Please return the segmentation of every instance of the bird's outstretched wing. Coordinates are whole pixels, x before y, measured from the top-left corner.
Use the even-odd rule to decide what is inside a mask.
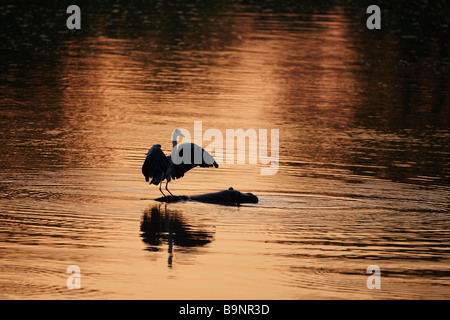
[[[197,166],[204,167],[218,167],[218,165],[214,159],[209,153],[199,146],[195,144],[191,143],[183,143],[178,146],[172,153],[172,159],[173,164],[172,166],[171,175],[172,179],[177,179],[183,177],[186,172],[193,168]],[[171,158],[169,155],[168,158]],[[174,159],[175,156],[175,162]]]
[[[150,177],[151,178],[156,174],[154,173],[164,171],[167,167],[168,163],[165,155],[161,149],[161,145],[157,144],[150,149],[144,162],[142,168],[142,172],[147,182],[148,182]]]

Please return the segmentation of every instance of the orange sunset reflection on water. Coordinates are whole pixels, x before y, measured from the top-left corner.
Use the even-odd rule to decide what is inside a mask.
[[[199,8],[182,4],[176,13],[164,7],[112,12],[100,6],[102,15],[87,14],[85,29],[77,35],[54,32],[38,40],[21,35],[24,48],[12,41],[13,32],[8,29],[2,31],[8,50],[17,51],[4,57],[0,138],[5,154],[0,160],[2,203],[0,213],[0,298],[63,299],[442,299],[448,296],[449,273],[448,158],[448,82],[444,82],[447,58],[437,51],[413,58],[407,50],[411,38],[399,38],[392,32],[371,36],[354,17],[355,9],[326,2],[298,10],[257,10],[251,6],[232,4],[217,7],[212,4]],[[224,151],[227,144],[226,129],[279,129],[277,174],[260,175],[269,164],[248,164],[250,143],[237,146],[234,151],[246,151],[246,164],[220,162],[219,168],[194,168],[182,178],[169,183],[172,193],[189,196],[229,189],[257,194],[259,203],[239,206],[223,206],[196,202],[162,203],[153,200],[161,195],[157,186],[146,183],[140,169],[150,147],[159,143],[167,156],[171,150],[171,135],[175,128],[187,129],[194,136],[194,122],[201,122],[204,148],[212,142],[203,135],[210,128],[222,133]],[[382,273],[382,290],[367,290],[368,265],[379,265]],[[82,290],[69,290],[66,285],[68,265],[80,266]]]

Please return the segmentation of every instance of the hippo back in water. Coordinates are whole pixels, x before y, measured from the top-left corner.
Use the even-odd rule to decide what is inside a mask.
[[[251,193],[242,193],[230,187],[229,189],[217,192],[198,195],[192,196],[191,197],[185,196],[170,196],[162,197],[155,199],[156,201],[165,202],[195,201],[199,202],[208,203],[220,204],[225,205],[239,205],[243,203],[258,203],[258,197]]]

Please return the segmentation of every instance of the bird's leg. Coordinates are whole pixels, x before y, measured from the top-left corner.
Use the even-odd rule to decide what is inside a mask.
[[[169,189],[168,191],[168,184],[169,180],[168,182],[167,180],[165,189],[169,192],[172,197],[173,195],[170,191]]]
[[[162,192],[161,188],[162,184],[162,182],[161,180],[159,189],[160,191],[163,195],[165,198],[166,195]]]

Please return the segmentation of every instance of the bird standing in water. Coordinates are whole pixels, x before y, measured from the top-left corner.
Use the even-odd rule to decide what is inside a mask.
[[[191,143],[183,143],[177,146],[177,140],[179,136],[184,137],[180,130],[176,128],[172,135],[172,140],[173,146],[171,154],[172,155],[166,156],[162,150],[160,144],[155,144],[148,152],[142,167],[142,172],[147,182],[150,181],[149,184],[160,185],[159,189],[163,196],[167,196],[161,190],[162,181],[166,180],[166,184],[165,188],[173,197],[173,195],[168,188],[168,183],[172,180],[178,179],[184,176],[185,173],[196,166],[205,167],[218,167],[218,165],[212,156],[206,151],[198,145]]]

